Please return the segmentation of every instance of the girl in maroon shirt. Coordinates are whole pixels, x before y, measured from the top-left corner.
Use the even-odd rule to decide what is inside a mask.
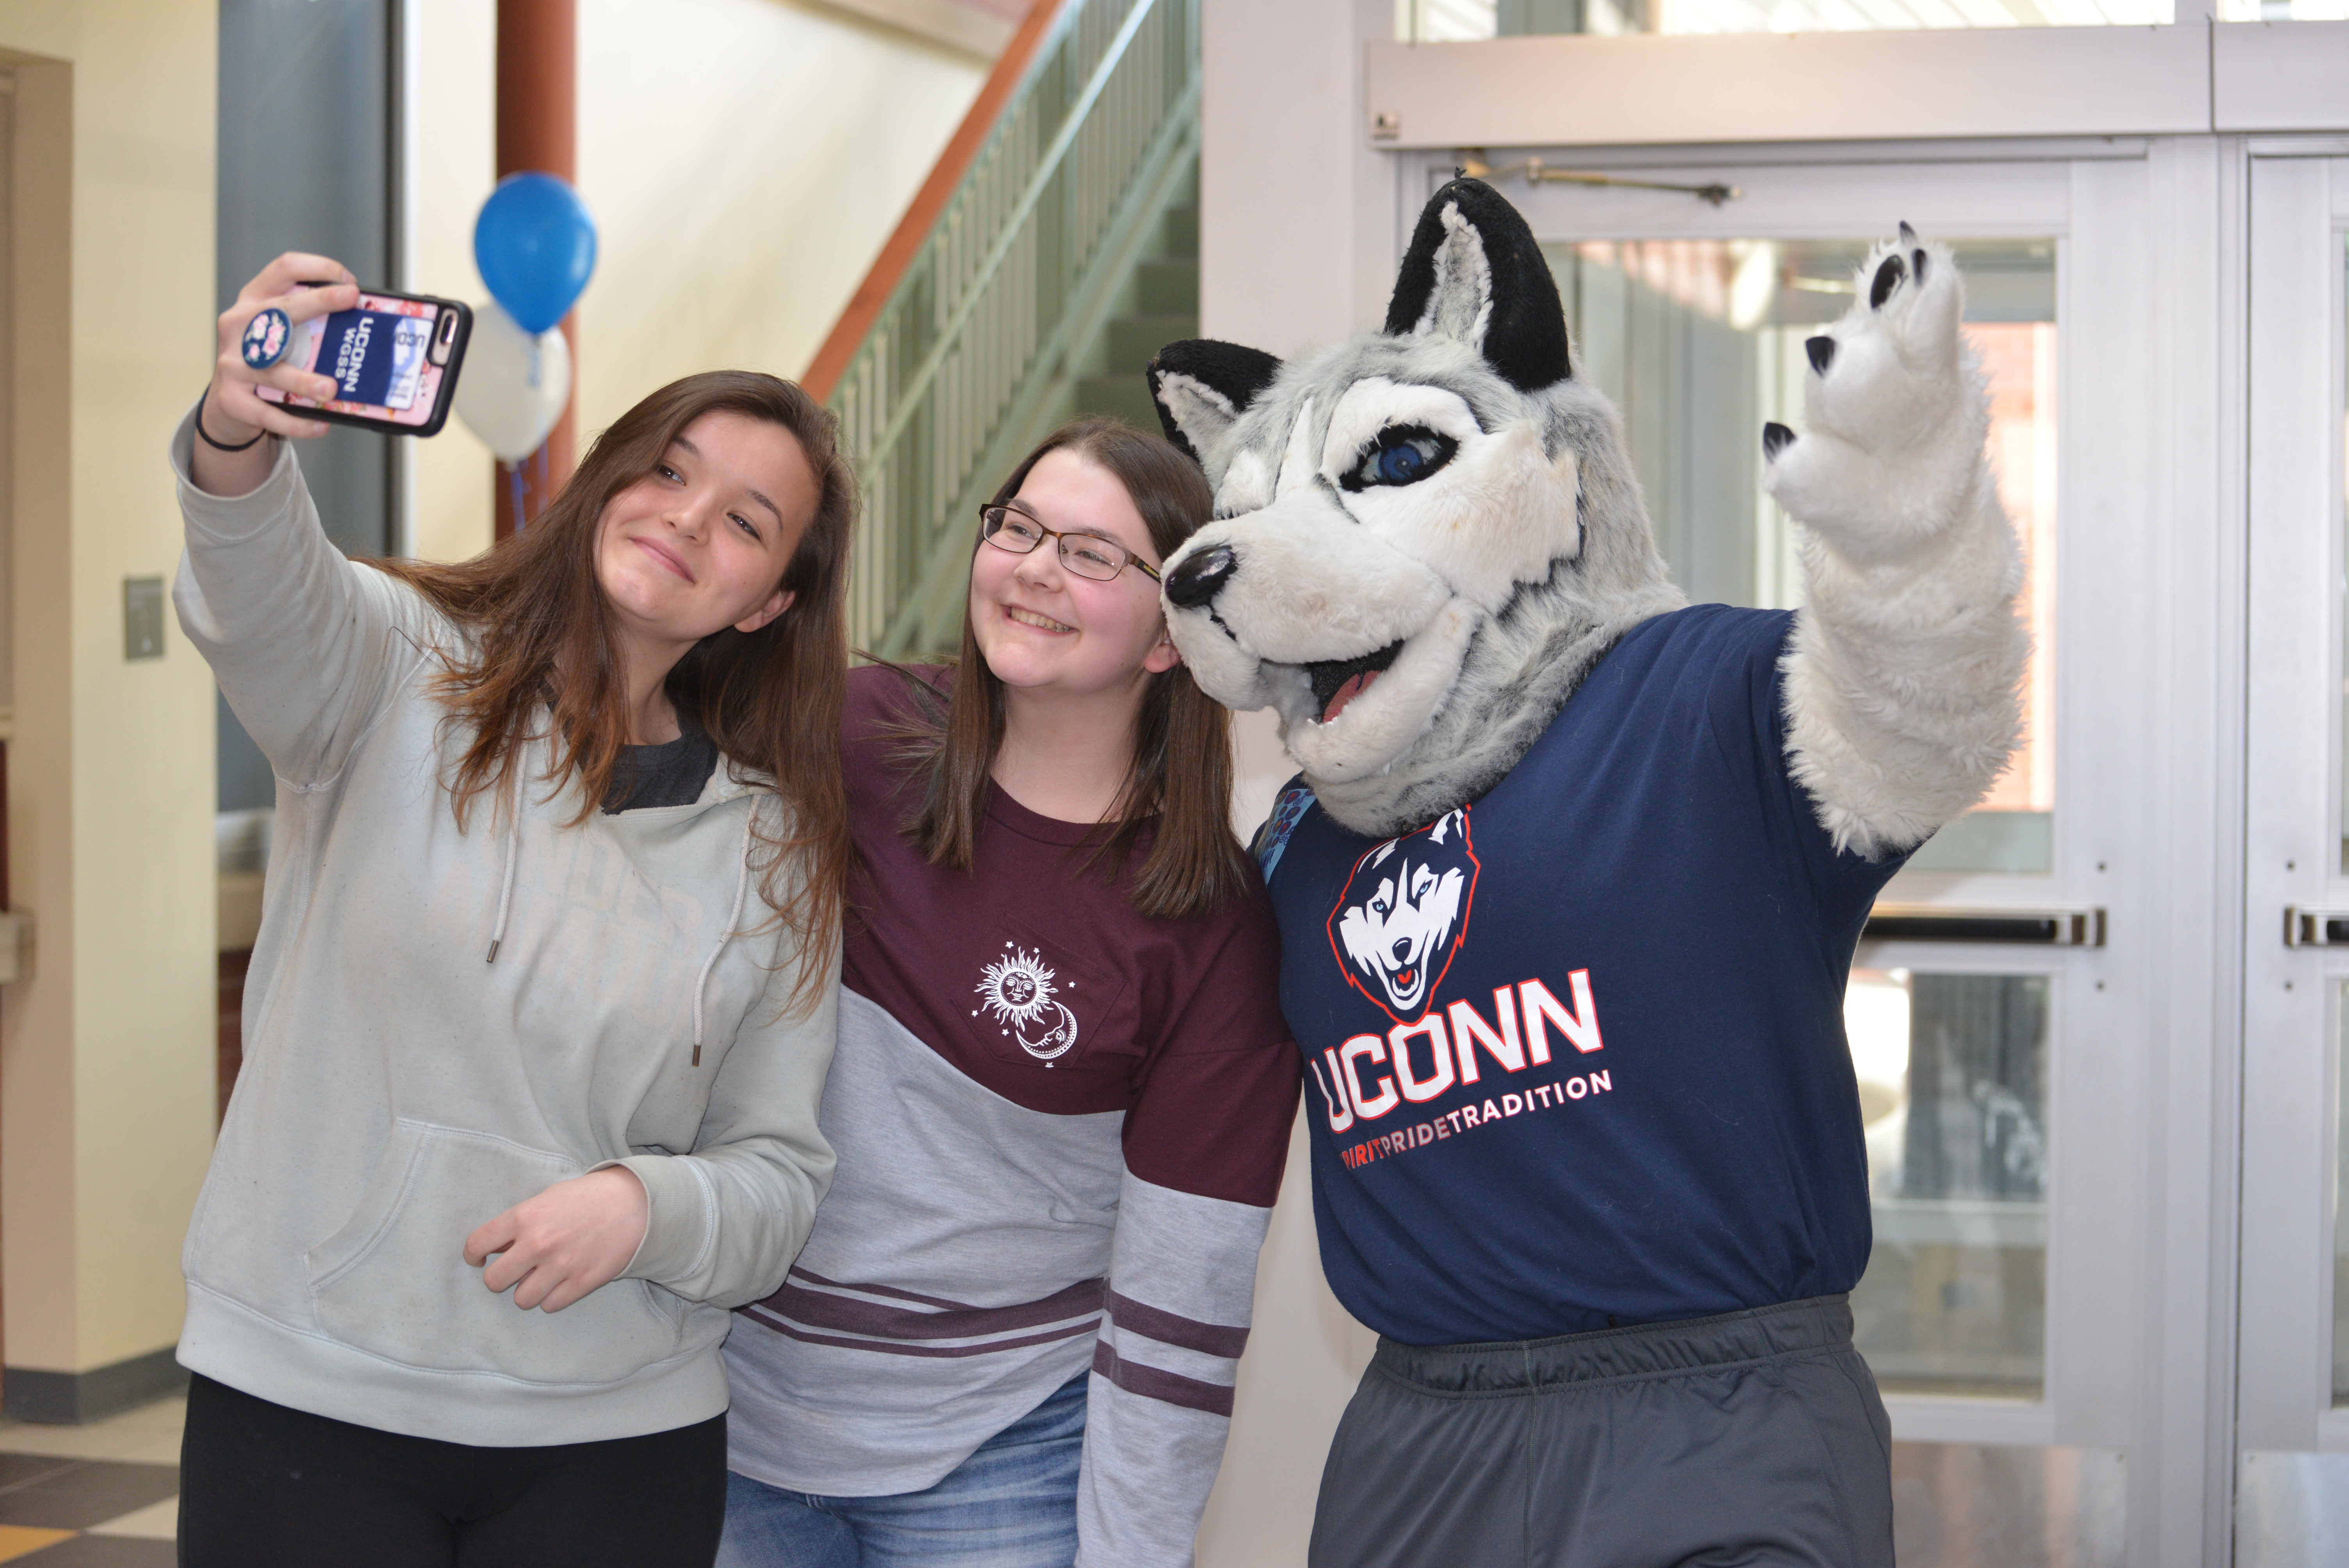
[[[1157,567],[1212,510],[1197,466],[1160,439],[1095,418],[1063,428],[1019,466],[979,518],[960,659],[951,667],[853,672],[843,750],[860,869],[852,884],[839,1043],[819,1120],[840,1161],[811,1239],[781,1291],[742,1311],[727,1349],[732,1385],[725,1565],[987,1564],[991,1568],[1185,1564],[1224,1446],[1259,1248],[1288,1146],[1300,1070],[1278,1009],[1277,943],[1259,877],[1231,833],[1228,715],[1195,687],[1164,633]]]

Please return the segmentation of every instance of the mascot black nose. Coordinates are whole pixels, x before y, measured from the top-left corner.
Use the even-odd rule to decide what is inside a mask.
[[[1237,568],[1237,552],[1228,545],[1218,545],[1188,558],[1166,576],[1164,586],[1166,598],[1178,608],[1196,609],[1211,603]]]

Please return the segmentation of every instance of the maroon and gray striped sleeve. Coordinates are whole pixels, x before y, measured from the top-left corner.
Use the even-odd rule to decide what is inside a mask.
[[[1079,1501],[1080,1565],[1164,1564],[1184,1568],[1224,1453],[1238,1358],[1249,1335],[1257,1261],[1286,1161],[1301,1073],[1278,1013],[1278,936],[1260,902],[1226,923],[1218,940],[1193,952],[1182,992],[1161,998],[1164,1045],[1145,1063],[1121,1133],[1125,1164],[1102,1329],[1097,1339]]]
[[[1079,1494],[1079,1564],[1083,1568],[1141,1564],[1182,1568],[1190,1563],[1194,1538],[1223,1456],[1238,1359],[1248,1336],[1257,1259],[1270,1209],[1172,1190],[1143,1180],[1129,1169],[1123,1180],[1104,1318],[1096,1341]]]

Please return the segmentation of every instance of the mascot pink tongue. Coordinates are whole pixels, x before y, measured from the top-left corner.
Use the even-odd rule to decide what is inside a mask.
[[[1980,797],[2013,748],[2026,641],[2014,614],[2021,556],[1982,459],[1988,414],[1960,335],[1964,287],[1949,253],[1901,228],[1857,272],[1851,310],[1809,343],[1805,431],[1763,430],[1765,487],[1813,536],[1800,614],[1686,604],[1658,554],[1614,407],[1576,374],[1557,288],[1523,217],[1486,185],[1455,179],[1428,202],[1403,258],[1384,327],[1293,364],[1229,343],[1172,344],[1150,369],[1162,421],[1216,486],[1216,516],[1166,562],[1167,624],[1196,682],[1234,707],[1271,706],[1299,769],[1255,843],[1281,927],[1282,995],[1307,1065],[1315,1207],[1330,1286],[1381,1345],[1341,1424],[1319,1493],[1311,1568],[1523,1563],[1535,1542],[1573,1542],[1576,1560],[1636,1564],[1744,1559],[1889,1567],[1893,1558],[1886,1419],[1846,1299],[1870,1254],[1870,1191],[1840,1002],[1854,946],[1873,899],[1919,842]],[[1332,624],[1362,628],[1362,646],[1331,648]]]
[[[1382,672],[1370,671],[1350,678],[1339,687],[1338,691],[1322,714],[1322,722],[1327,723],[1336,718],[1353,699],[1368,689]]]

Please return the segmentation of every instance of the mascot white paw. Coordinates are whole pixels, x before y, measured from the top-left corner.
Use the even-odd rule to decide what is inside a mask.
[[[1827,332],[1809,339],[1804,435],[1773,424],[1764,429],[1765,488],[1809,531],[1802,542],[1810,608],[1798,621],[1786,676],[1793,764],[1837,844],[1868,855],[1911,848],[1980,797],[2003,767],[2018,738],[2019,713],[2013,698],[2028,647],[2013,609],[2023,566],[1986,462],[1987,397],[1960,334],[1964,285],[1946,247],[1921,244],[1904,223],[1898,242],[1877,247],[1859,270],[1855,306]]]

